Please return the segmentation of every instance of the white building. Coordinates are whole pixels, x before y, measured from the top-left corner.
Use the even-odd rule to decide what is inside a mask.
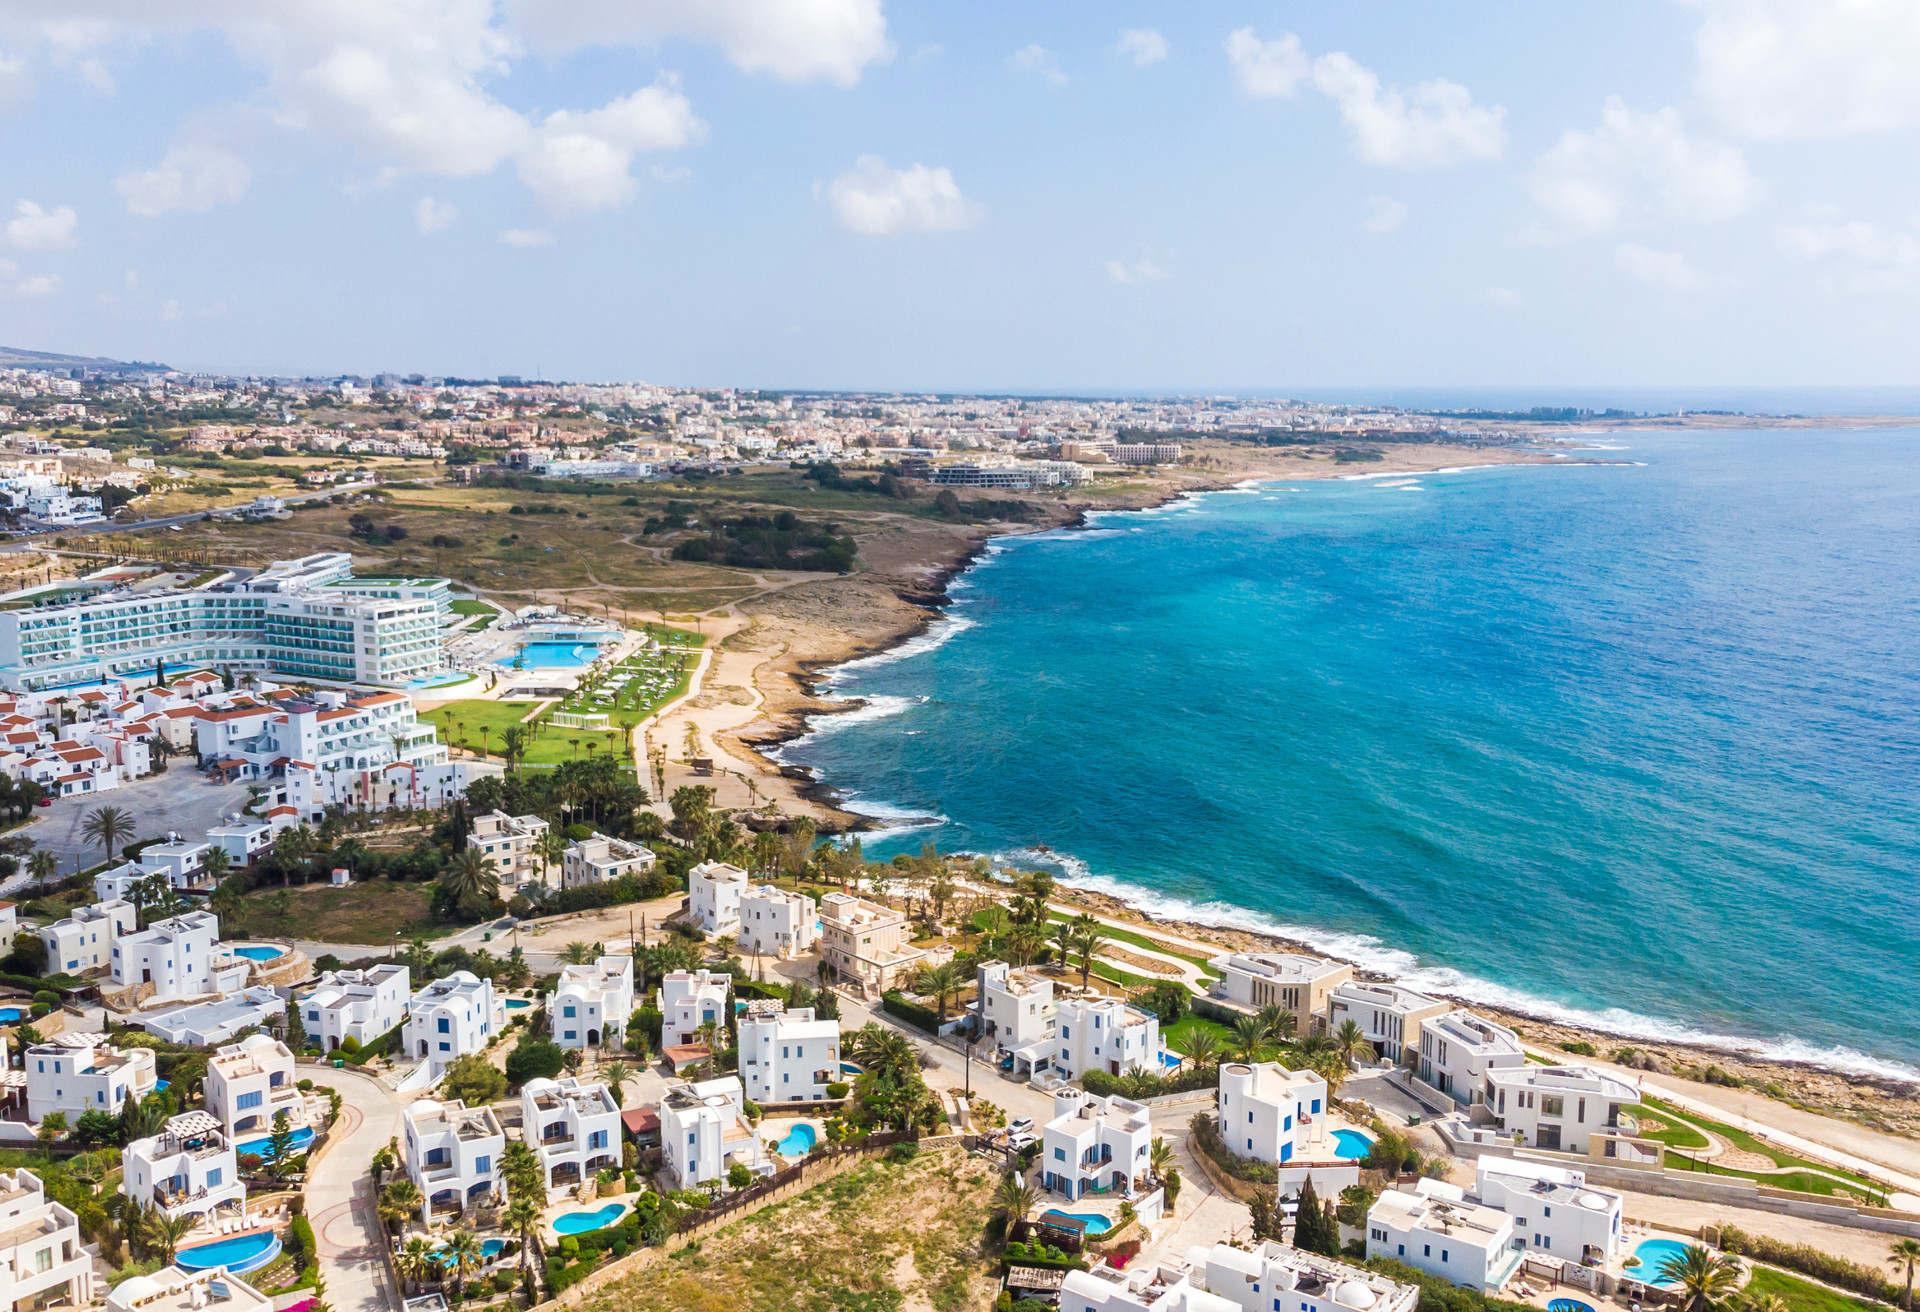
[[[237,962],[218,951],[219,932],[217,916],[208,911],[192,911],[151,924],[145,931],[120,936],[112,947],[112,982],[119,988],[151,983],[153,999],[187,998],[236,991],[245,986],[250,966],[244,960]]]
[[[137,920],[135,908],[125,900],[115,899],[73,909],[68,918],[54,922],[38,930],[37,934],[47,951],[47,960],[51,969],[74,974],[110,967],[112,947],[117,938],[134,930]]]
[[[497,810],[474,818],[466,842],[467,847],[481,853],[494,867],[501,886],[509,888],[525,883],[544,880],[543,864],[538,848],[550,829],[548,823],[536,815],[512,816]]]
[[[572,888],[609,882],[625,876],[644,874],[652,870],[657,858],[652,850],[642,845],[603,835],[595,835],[587,839],[571,842],[562,856],[562,887]]]
[[[813,898],[795,892],[778,890],[770,884],[748,890],[741,898],[739,927],[736,932],[737,947],[743,955],[768,955],[783,960],[811,951],[815,940],[818,906]]]
[[[1208,1291],[1229,1300],[1241,1312],[1359,1312],[1415,1312],[1420,1299],[1420,1286],[1394,1281],[1385,1276],[1321,1255],[1267,1240],[1249,1251],[1218,1243],[1205,1256],[1205,1281]]]
[[[623,1031],[634,1009],[633,959],[630,945],[622,940],[605,944],[606,953],[590,965],[566,965],[562,969],[555,991],[547,997],[548,1021],[554,1042],[564,1049],[586,1049],[609,1041],[610,1032]]]
[[[323,973],[318,985],[298,1002],[305,1032],[320,1041],[324,1052],[332,1052],[350,1037],[363,1047],[400,1026],[407,1013],[410,971],[404,964],[384,963],[367,969],[334,971]]]
[[[1637,1134],[1637,1125],[1628,1109],[1639,1104],[1641,1095],[1633,1086],[1587,1066],[1529,1066],[1489,1069],[1484,1074],[1483,1098],[1499,1127],[1518,1136],[1518,1142],[1526,1147],[1584,1155],[1612,1155],[1605,1140]],[[1600,1141],[1598,1154],[1592,1151],[1595,1139]]]
[[[1272,1005],[1280,1006],[1295,1018],[1295,1034],[1302,1038],[1323,1030],[1331,991],[1352,978],[1351,965],[1295,953],[1234,952],[1214,957],[1208,963],[1219,979],[1211,988],[1212,996],[1255,1010]]]
[[[216,1309],[220,1312],[270,1312],[276,1302],[242,1278],[231,1274],[223,1267],[212,1267],[190,1273],[177,1266],[168,1266],[150,1275],[130,1277],[104,1293],[106,1312],[202,1312],[206,1309]]]
[[[976,967],[977,994],[973,1010],[981,1039],[991,1041],[997,1052],[1018,1053],[1031,1048],[1027,1065],[1046,1062],[1045,1049],[1055,1034],[1055,1009],[1052,979],[1034,972],[1017,971],[1004,961],[993,961]]]
[[[1140,1261],[1120,1270],[1102,1264],[1089,1271],[1068,1270],[1060,1281],[1058,1305],[1060,1312],[1238,1312],[1238,1305],[1201,1287],[1194,1278],[1197,1273],[1187,1264],[1172,1266]]]
[[[138,1022],[142,1028],[171,1042],[199,1046],[211,1046],[224,1043],[244,1029],[257,1026],[278,1026],[287,1003],[271,986],[253,986],[196,1004],[160,1012],[142,1013]]]
[[[42,1179],[24,1168],[0,1173],[0,1306],[26,1312],[52,1307],[85,1307],[94,1300],[97,1290],[93,1262],[73,1211],[46,1197]]]
[[[214,1116],[201,1110],[170,1118],[161,1134],[132,1142],[123,1150],[121,1191],[147,1209],[158,1207],[169,1217],[210,1214],[218,1207],[230,1205],[244,1212],[246,1189],[238,1174],[236,1153]]]
[[[436,1076],[458,1057],[482,1051],[504,1025],[504,1005],[496,995],[491,981],[462,970],[432,981],[413,994],[407,1005],[403,1042],[408,1057],[428,1062],[430,1073]]]
[[[1097,1068],[1114,1076],[1137,1071],[1160,1074],[1165,1066],[1158,1019],[1120,999],[1104,997],[1076,997],[1056,1002],[1055,1037],[1050,1048],[1052,1068],[1071,1080]]]
[[[728,999],[732,979],[725,973],[702,969],[696,971],[674,971],[663,976],[657,997],[663,1020],[663,1045],[689,1045],[700,1041],[700,1026],[712,1021],[724,1030],[728,1019]]]
[[[1053,1116],[1043,1128],[1041,1164],[1045,1188],[1075,1200],[1096,1189],[1110,1190],[1113,1196],[1132,1198],[1146,1188],[1153,1129],[1145,1106],[1116,1096],[1101,1097],[1073,1087],[1062,1087],[1053,1094]]]
[[[747,1098],[759,1104],[826,1099],[828,1085],[840,1081],[840,1031],[838,1019],[815,1019],[812,1008],[783,1009],[779,1000],[752,1000],[739,1021],[739,1069]]]
[[[744,1091],[740,1080],[733,1075],[694,1083],[674,1081],[667,1084],[659,1109],[663,1155],[669,1173],[677,1188],[689,1188],[725,1178],[729,1166],[738,1162],[757,1174],[769,1171],[758,1137],[743,1117]]]
[[[1357,1163],[1338,1158],[1331,1133],[1326,1079],[1311,1070],[1291,1071],[1274,1061],[1255,1064],[1230,1062],[1219,1065],[1217,1122],[1223,1142],[1235,1153],[1280,1167],[1279,1192],[1291,1195],[1310,1174],[1321,1196],[1335,1197],[1340,1189],[1358,1183]]]
[[[1519,1068],[1527,1062],[1517,1034],[1507,1027],[1464,1010],[1454,1010],[1421,1021],[1418,1079],[1463,1105],[1471,1105],[1484,1099],[1486,1074],[1489,1070]]]
[[[169,835],[166,842],[152,844],[141,850],[138,861],[142,875],[163,874],[174,889],[181,891],[208,891],[213,883],[204,873],[205,856],[210,849],[210,843],[184,841],[176,835]]]
[[[461,1211],[470,1200],[484,1201],[505,1190],[496,1173],[506,1144],[503,1129],[491,1107],[467,1108],[460,1100],[440,1101],[427,1098],[411,1102],[404,1110],[403,1156],[407,1175],[421,1192],[423,1222],[438,1214]]]
[[[539,1154],[549,1187],[563,1187],[578,1183],[604,1168],[620,1166],[621,1114],[605,1084],[566,1077],[559,1080],[532,1079],[522,1088],[522,1112],[525,1140]]]
[[[1526,1245],[1515,1236],[1513,1218],[1504,1212],[1465,1201],[1463,1189],[1424,1178],[1412,1193],[1389,1189],[1380,1195],[1367,1216],[1367,1257],[1389,1257],[1460,1286],[1491,1294],[1496,1293],[1515,1272],[1527,1253]]]
[[[1398,985],[1347,980],[1331,991],[1329,1021],[1330,1029],[1337,1032],[1347,1020],[1353,1020],[1379,1059],[1399,1063],[1408,1052],[1417,1052],[1421,1021],[1451,1011],[1451,1004]]]
[[[1515,1233],[1537,1255],[1548,1255],[1573,1264],[1608,1266],[1622,1251],[1624,1199],[1620,1193],[1586,1184],[1585,1172],[1483,1154],[1478,1160],[1473,1197],[1484,1206],[1495,1208],[1512,1216]]]
[[[733,865],[716,862],[706,862],[692,868],[689,873],[688,917],[691,923],[712,936],[736,934],[741,926],[741,907],[750,880],[747,872]]]
[[[204,1084],[206,1110],[219,1119],[227,1136],[237,1142],[242,1135],[261,1136],[271,1131],[276,1113],[287,1112],[290,1126],[297,1129],[306,1123],[305,1096],[298,1090],[293,1053],[284,1043],[266,1034],[254,1034],[233,1045],[221,1047],[208,1063]]]
[[[117,1115],[129,1094],[138,1103],[157,1088],[157,1074],[153,1050],[134,1047],[119,1049],[109,1046],[103,1034],[68,1031],[25,1048],[24,1061],[29,1119],[37,1124],[54,1112],[65,1113],[71,1126],[87,1110]]]
[[[273,840],[273,829],[264,822],[240,821],[211,827],[206,832],[207,846],[224,850],[228,858],[230,870],[238,870],[250,865],[270,848]]]

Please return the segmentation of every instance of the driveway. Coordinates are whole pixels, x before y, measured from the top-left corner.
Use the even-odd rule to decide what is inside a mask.
[[[248,792],[244,784],[216,784],[185,762],[175,761],[167,772],[127,783],[107,792],[58,798],[50,808],[35,808],[36,822],[16,832],[33,839],[38,849],[50,851],[60,858],[62,876],[102,861],[103,851],[81,833],[88,813],[103,806],[115,806],[131,814],[136,839],[163,838],[170,830],[194,841],[202,840],[207,829],[223,822],[225,816],[239,811],[247,804]]]
[[[328,1304],[336,1312],[386,1312],[401,1305],[389,1279],[381,1248],[385,1241],[375,1210],[369,1163],[374,1153],[402,1131],[402,1102],[370,1076],[343,1069],[303,1067],[301,1071],[338,1090],[343,1098],[342,1118],[335,1124],[333,1143],[309,1177],[305,1192],[307,1213],[314,1230]]]

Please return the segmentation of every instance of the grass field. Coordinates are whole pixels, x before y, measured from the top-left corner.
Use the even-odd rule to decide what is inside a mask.
[[[507,730],[520,724],[537,703],[464,700],[446,703],[425,716],[434,723],[443,741],[495,757],[499,756]],[[564,761],[608,752],[621,753],[624,732],[563,728],[538,722],[524,726],[535,734],[524,759],[527,765],[556,765]],[[539,712],[544,718],[555,708],[550,703]]]
[[[1213,978],[1209,969],[1207,958],[1181,951],[1165,941],[1108,925],[1103,925],[1106,937],[1116,942],[1141,947],[1186,961],[1198,967],[1207,978]],[[1075,917],[1058,911],[1049,911],[1049,921],[1060,922],[1070,920]]]
[[[239,914],[221,919],[222,938],[267,937],[295,937],[331,942],[377,945],[390,943],[396,934],[404,938],[451,932],[456,926],[435,924],[430,918],[429,885],[372,880],[340,887],[329,884],[311,884],[282,889],[273,886],[257,889],[242,900]]]
[[[1857,1173],[1821,1164],[1779,1149],[1745,1131],[1677,1108],[1652,1096],[1643,1097],[1642,1103],[1671,1128],[1649,1136],[1678,1149],[1701,1148],[1708,1142],[1698,1131],[1703,1128],[1727,1140],[1733,1147],[1767,1157],[1781,1170],[1777,1172],[1751,1171],[1718,1165],[1708,1160],[1697,1163],[1684,1153],[1667,1152],[1664,1164],[1671,1169],[1686,1170],[1707,1169],[1714,1174],[1731,1175],[1780,1188],[1829,1196],[1844,1189],[1852,1192],[1877,1196],[1884,1193],[1884,1187]]]
[[[497,608],[487,603],[475,600],[457,599],[452,602],[450,608],[453,614],[468,616],[492,616],[498,613]]]
[[[1793,1312],[1882,1312],[1883,1305],[1858,1299],[1798,1277],[1769,1268],[1756,1265],[1743,1292],[1755,1300],[1770,1294],[1781,1297]]]
[[[1188,1053],[1190,1039],[1195,1033],[1204,1032],[1212,1034],[1223,1048],[1231,1046],[1234,1041],[1232,1031],[1222,1024],[1189,1014],[1171,1026],[1163,1026],[1161,1032],[1167,1047],[1183,1054]]]

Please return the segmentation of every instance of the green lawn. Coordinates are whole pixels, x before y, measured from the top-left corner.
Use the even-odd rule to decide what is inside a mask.
[[[1194,964],[1209,978],[1213,978],[1208,972],[1208,958],[1181,951],[1164,941],[1134,932],[1102,924],[1107,938],[1114,941],[1144,948]],[[1068,921],[1074,917],[1058,911],[1048,911],[1049,919],[1056,922]]]
[[[1213,1035],[1222,1049],[1231,1046],[1234,1041],[1233,1032],[1227,1027],[1216,1022],[1189,1014],[1171,1026],[1163,1026],[1161,1032],[1166,1046],[1184,1055],[1188,1052],[1190,1039],[1196,1033],[1204,1031]]]
[[[1677,1108],[1654,1097],[1643,1096],[1642,1103],[1672,1127],[1684,1125],[1717,1133],[1736,1148],[1767,1157],[1788,1174],[1776,1174],[1713,1166],[1713,1173],[1741,1176],[1777,1187],[1829,1195],[1838,1187],[1827,1175],[1853,1182],[1859,1192],[1881,1195],[1885,1187],[1855,1172],[1815,1162],[1779,1149],[1745,1131]],[[1651,1136],[1676,1148],[1705,1147],[1704,1137],[1695,1142],[1668,1137],[1672,1130]],[[1692,1169],[1692,1164],[1685,1156],[1668,1153],[1665,1165],[1675,1169]]]
[[[463,700],[445,704],[426,717],[432,721],[444,741],[498,757],[507,730],[515,726],[532,710],[534,703]],[[523,762],[529,765],[556,765],[567,760],[608,752],[622,753],[623,732],[569,729],[537,723],[525,726],[535,733]],[[586,749],[589,742],[595,744],[592,754]],[[551,706],[542,711],[543,717],[551,712]]]
[[[1883,1312],[1882,1305],[1864,1301],[1800,1278],[1766,1267],[1756,1265],[1743,1292],[1756,1299],[1772,1294],[1780,1296],[1793,1312]]]
[[[465,599],[452,600],[450,610],[455,614],[470,616],[491,616],[499,613],[496,607],[482,601]]]

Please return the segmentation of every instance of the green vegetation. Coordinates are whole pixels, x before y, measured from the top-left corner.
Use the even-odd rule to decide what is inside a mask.
[[[1771,1295],[1781,1298],[1792,1312],[1882,1312],[1879,1305],[1869,1304],[1814,1283],[1765,1267],[1756,1266],[1743,1292],[1751,1300],[1761,1300]]]
[[[1149,937],[1130,930],[1123,929],[1103,923],[1104,936],[1114,941],[1148,949],[1161,954],[1187,961],[1199,968],[1205,978],[1213,978],[1206,957],[1192,954],[1181,950],[1165,941]],[[1073,916],[1057,911],[1049,911],[1049,921],[1062,922],[1072,921]]]
[[[1671,1169],[1696,1170],[1745,1178],[1778,1188],[1830,1196],[1841,1190],[1883,1199],[1885,1186],[1855,1172],[1809,1160],[1773,1146],[1743,1130],[1680,1109],[1655,1097],[1645,1096],[1641,1103],[1670,1125],[1668,1129],[1648,1136],[1676,1148],[1705,1148],[1707,1144],[1701,1129],[1720,1136],[1735,1148],[1769,1158],[1779,1169],[1775,1172],[1745,1170],[1721,1165],[1709,1159],[1697,1160],[1685,1153],[1667,1152],[1664,1165]]]
[[[426,884],[364,879],[339,888],[329,884],[311,884],[285,889],[261,888],[248,897],[237,899],[221,916],[223,932],[238,938],[284,937],[324,931],[328,941],[377,945],[401,937],[450,932],[456,925],[436,924],[432,916],[430,888]]]
[[[457,599],[451,602],[451,613],[467,616],[492,616],[499,613],[496,607],[482,601],[465,599]]]
[[[1232,1046],[1235,1033],[1224,1024],[1189,1014],[1171,1026],[1162,1025],[1161,1033],[1167,1047],[1184,1055],[1190,1052],[1194,1035],[1198,1033],[1208,1033],[1220,1047]]]
[[[434,722],[442,740],[489,757],[506,757],[517,740],[511,733],[517,729],[524,738],[524,745],[512,758],[519,764],[549,766],[602,754],[622,756],[623,731],[566,728],[547,723],[557,704],[540,707],[535,722],[523,723],[524,717],[535,711],[534,703],[463,700],[445,703],[423,717]]]

